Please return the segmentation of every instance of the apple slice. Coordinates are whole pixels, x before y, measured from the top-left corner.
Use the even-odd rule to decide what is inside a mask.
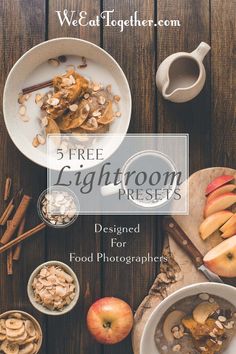
[[[221,232],[225,232],[228,228],[236,224],[236,214],[233,214],[233,215],[220,229]]]
[[[235,177],[233,176],[227,175],[223,175],[216,178],[209,184],[208,185],[205,192],[206,197],[208,195],[215,190],[220,187],[226,184],[235,179]]]
[[[211,234],[220,228],[225,222],[231,218],[233,214],[232,212],[223,210],[224,211],[220,211],[209,216],[203,221],[199,228],[199,231],[200,235],[203,240],[207,239]]]
[[[212,214],[216,213],[216,212],[224,210],[228,208],[234,204],[235,202],[236,204],[236,194],[232,193],[226,193],[224,194],[219,196],[212,200],[207,203],[206,204],[204,212],[204,216],[207,217]]]
[[[236,235],[236,223],[233,225],[232,225],[224,231],[224,233],[220,236],[225,239],[233,236]]]
[[[210,193],[207,198],[207,202],[208,202],[223,194],[232,192],[236,189],[236,185],[234,184],[227,184],[223,186]]]
[[[182,320],[186,315],[184,312],[176,310],[174,310],[168,314],[164,322],[163,327],[163,332],[164,336],[167,341],[168,342],[172,342],[174,341],[174,337],[172,333],[172,329],[176,326],[178,326],[180,325]]]
[[[204,325],[207,319],[212,315],[219,309],[219,305],[217,303],[203,302],[196,306],[196,307],[193,311],[193,319],[198,323]]]
[[[204,259],[204,263],[210,270],[214,272],[220,276],[229,278],[236,277],[236,236],[234,236],[225,240],[218,245],[212,249],[205,255]]]

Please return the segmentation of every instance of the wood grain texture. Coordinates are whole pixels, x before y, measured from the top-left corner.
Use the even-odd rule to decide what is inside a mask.
[[[236,49],[235,45],[236,39],[235,27],[236,19],[236,0],[229,1],[225,0],[212,0],[211,5],[211,29],[212,35],[211,39],[212,45],[212,59],[211,63],[212,69],[211,85],[212,89],[212,108],[211,123],[212,145],[212,164],[215,166],[227,166],[236,167],[236,105],[236,53]]]
[[[211,124],[210,91],[210,79],[211,75],[210,64],[210,53],[204,60],[207,76],[207,80],[203,91],[196,99],[184,104],[175,104],[164,100],[159,93],[158,99],[159,131],[166,133],[186,133],[190,134],[190,171],[194,172],[201,168],[210,166],[210,157],[209,150],[211,147],[210,130]],[[179,19],[181,23],[181,27],[177,28],[163,27],[158,28],[157,42],[158,50],[158,65],[168,56],[176,52],[182,51],[191,52],[199,45],[202,40],[210,44],[210,26],[209,13],[210,9],[208,0],[200,0],[196,2],[195,0],[163,0],[157,2],[157,14],[160,19],[164,18]]]
[[[126,75],[130,85],[133,104],[131,121],[129,129],[129,133],[148,133],[157,131],[157,118],[155,74],[156,68],[155,30],[151,27],[127,27],[122,34],[118,27],[109,27],[103,26],[103,48],[109,52],[120,64]],[[135,311],[141,300],[146,294],[157,271],[157,265],[153,263],[147,263],[143,265],[136,263],[129,265],[121,264],[104,264],[103,269],[103,295],[114,296],[121,298],[128,302]],[[144,256],[148,254],[155,255],[161,251],[160,241],[161,237],[157,232],[157,217],[149,216],[110,216],[102,218],[103,225],[123,225],[132,226],[140,223],[141,227],[141,231],[139,235],[134,236],[130,235],[125,235],[116,237],[121,241],[127,241],[126,247],[121,249],[112,249],[110,243],[112,237],[104,235],[103,246],[103,250],[107,255],[118,256],[129,256],[136,255]],[[153,1],[129,0],[122,1],[114,0],[103,0],[103,10],[116,10],[112,17],[113,19],[127,19],[137,11],[140,18],[147,19],[155,19],[155,10]],[[125,353],[130,354],[132,353],[130,338],[112,348],[112,354]],[[104,354],[111,354],[111,348],[104,347]]]
[[[76,223],[68,229],[59,231],[51,230],[47,232],[47,255],[48,259],[57,259],[63,261],[71,266],[77,274],[81,288],[81,296],[76,309],[64,317],[60,318],[48,318],[47,325],[47,346],[48,354],[81,353],[86,353],[101,354],[101,346],[94,341],[88,332],[86,325],[86,316],[88,309],[93,302],[101,297],[101,288],[102,284],[101,275],[101,268],[100,264],[94,263],[77,263],[69,264],[69,256],[70,252],[74,252],[79,256],[88,256],[92,253],[96,254],[101,248],[101,238],[96,236],[94,232],[94,225],[96,221],[99,222],[100,218],[91,216],[80,216]],[[80,11],[87,11],[89,17],[91,18],[100,13],[100,2],[96,0],[79,1],[49,0],[48,29],[48,38],[63,37],[75,37],[91,41],[100,46],[100,28],[79,27],[67,26],[61,27],[55,11],[64,9]],[[68,54],[63,52],[62,47],[62,54]]]
[[[46,15],[45,17],[45,2],[42,0],[29,1],[25,0],[0,1],[0,45],[1,57],[0,88],[1,92],[0,99],[1,108],[0,117],[0,156],[1,154],[0,167],[1,172],[0,179],[0,194],[2,195],[6,176],[11,176],[13,180],[13,189],[16,193],[20,188],[24,188],[25,193],[32,195],[34,206],[40,191],[45,187],[45,171],[27,160],[15,147],[8,136],[3,119],[2,104],[2,93],[7,75],[13,65],[28,49],[44,40]],[[44,328],[44,318],[38,312],[34,311],[28,300],[26,289],[29,276],[36,266],[42,262],[45,258],[45,249],[44,234],[42,231],[39,235],[28,241],[23,245],[21,260],[13,265],[13,277],[6,277],[6,262],[5,255],[1,256],[0,279],[1,277],[0,296],[1,300],[0,309],[1,313],[12,308],[27,311],[36,317]],[[35,207],[31,207],[27,217],[26,229],[38,224],[37,212]],[[4,207],[2,202],[3,198],[0,198],[0,210],[2,211]],[[42,351],[46,351],[44,345]]]

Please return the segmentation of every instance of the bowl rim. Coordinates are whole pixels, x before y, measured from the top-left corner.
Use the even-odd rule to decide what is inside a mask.
[[[51,260],[51,261],[44,262],[34,269],[29,278],[27,286],[27,291],[28,297],[33,307],[40,312],[46,315],[51,316],[61,316],[66,314],[70,312],[77,305],[80,295],[80,284],[77,276],[70,266],[60,261],[55,260]],[[62,267],[67,273],[73,277],[75,284],[77,290],[74,298],[70,304],[64,307],[65,308],[61,311],[52,311],[41,305],[36,302],[33,297],[32,290],[32,284],[33,280],[35,277],[44,266],[48,266],[49,265],[58,265]]]
[[[224,300],[224,296],[220,295],[218,295],[217,290],[218,289],[227,289],[235,292],[236,295],[236,288],[233,286],[223,283],[219,283],[206,281],[206,282],[197,283],[188,285],[183,287],[182,288],[177,290],[173,293],[168,296],[158,305],[156,307],[148,319],[144,327],[140,343],[140,354],[146,354],[145,344],[144,341],[146,334],[148,330],[149,324],[154,318],[156,316],[157,312],[165,308],[165,306],[169,303],[171,303],[165,310],[162,316],[164,315],[167,310],[177,302],[180,300],[177,300],[172,303],[172,300],[178,295],[183,294],[189,290],[196,288],[196,293],[198,293],[207,292],[211,293],[211,291],[216,291],[212,295],[216,294],[215,295],[223,298]],[[209,287],[209,290],[205,289],[203,290],[200,288]],[[158,324],[161,319],[161,317],[157,323]],[[183,295],[182,299],[186,297],[184,296]],[[160,354],[157,351],[156,354]],[[199,287],[199,292],[197,290]],[[191,296],[193,295],[188,295]]]
[[[4,319],[7,316],[13,313],[19,313],[28,318],[38,327],[39,333],[38,348],[35,354],[39,353],[40,350],[42,346],[43,340],[43,335],[42,328],[40,324],[36,318],[27,312],[26,311],[18,310],[9,310],[0,314],[0,319]]]
[[[40,166],[46,168],[48,168],[47,164],[36,160],[33,156],[29,157],[26,153],[22,151],[20,147],[14,138],[14,135],[9,127],[7,116],[7,111],[6,104],[7,98],[6,94],[9,83],[11,81],[11,77],[15,70],[16,70],[19,63],[24,60],[25,57],[31,54],[34,50],[47,45],[54,42],[67,41],[74,41],[85,44],[89,45],[102,53],[109,58],[118,69],[121,76],[125,84],[128,94],[127,117],[127,121],[124,132],[124,136],[121,140],[120,144],[121,144],[126,134],[127,134],[130,123],[132,110],[132,97],[130,87],[126,76],[123,70],[117,61],[113,57],[112,55],[98,45],[92,42],[82,39],[74,37],[58,37],[60,38],[55,38],[44,41],[34,46],[27,51],[15,62],[10,71],[5,82],[3,93],[3,116],[6,128],[9,135],[12,141],[16,147],[27,159]]]

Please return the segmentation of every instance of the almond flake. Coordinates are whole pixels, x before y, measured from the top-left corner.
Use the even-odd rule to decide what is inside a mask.
[[[115,95],[114,98],[115,101],[118,102],[119,102],[121,98],[119,97],[121,96]]]
[[[106,101],[105,97],[101,96],[100,96],[98,100],[99,104],[103,105],[103,103],[104,105]]]
[[[27,122],[31,119],[26,115],[22,115],[21,118],[21,119],[23,122]]]
[[[99,84],[95,83],[94,83],[92,87],[93,91],[97,92],[98,91],[102,88],[101,87]]]
[[[21,94],[19,94],[18,99],[18,103],[21,104],[25,103],[26,100],[25,95]]]
[[[70,111],[74,112],[77,111],[78,107],[78,105],[77,104],[73,104],[69,106]]]
[[[101,112],[98,110],[95,111],[91,114],[95,117],[100,117],[101,116]]]
[[[49,98],[47,101],[48,104],[52,106],[57,106],[59,103],[60,102],[58,98],[56,98],[52,97],[53,98]]]
[[[95,128],[99,127],[98,126],[98,124],[96,118],[92,118],[94,117],[90,118],[88,121],[88,124]]]
[[[43,117],[41,121],[44,128],[45,127],[48,125],[48,119],[45,115],[45,117]]]
[[[38,134],[37,137],[39,144],[44,145],[46,142],[46,140],[42,135]]]
[[[58,67],[60,64],[59,60],[55,58],[50,58],[48,61],[48,63],[54,67]]]
[[[74,77],[72,76],[74,75],[70,75],[69,79],[71,80],[72,84],[75,84],[76,82]]]
[[[215,323],[216,325],[219,329],[223,329],[224,328],[221,322],[217,320]]]
[[[22,117],[23,116],[26,114],[26,107],[23,105],[21,105],[19,109],[19,113]]]
[[[39,146],[40,144],[38,140],[37,135],[33,140],[32,145],[34,146],[32,147],[36,147],[35,148]]]

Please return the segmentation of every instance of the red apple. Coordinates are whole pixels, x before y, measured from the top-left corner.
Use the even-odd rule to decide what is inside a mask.
[[[236,177],[227,175],[223,175],[216,178],[207,186],[205,194],[206,194],[206,196],[218,188],[226,184],[235,179],[235,178]]]
[[[129,334],[133,326],[133,314],[131,309],[129,305],[125,302],[117,298],[111,297],[105,297],[95,302],[90,308],[87,315],[87,325],[89,330],[92,335],[99,343],[104,344],[115,344],[125,339]]]

